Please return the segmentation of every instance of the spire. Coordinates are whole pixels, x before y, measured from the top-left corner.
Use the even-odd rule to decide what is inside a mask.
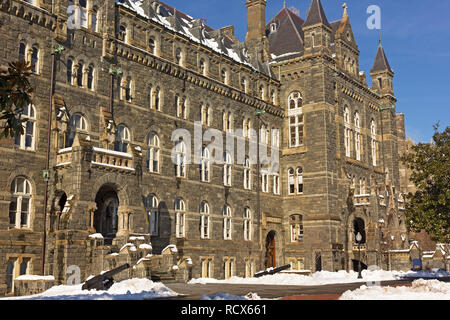
[[[388,71],[393,72],[391,68],[381,43],[381,35],[380,35],[378,48],[377,53],[374,64],[372,68],[371,72],[384,71]]]
[[[312,2],[308,11],[307,17],[305,22],[303,25],[303,27],[321,23],[325,25],[330,28],[331,28],[331,26],[328,21],[325,13],[320,0],[312,0]]]
[[[344,16],[349,14],[347,12],[348,7],[347,3],[344,3],[342,7],[344,8],[343,16],[344,14]]]

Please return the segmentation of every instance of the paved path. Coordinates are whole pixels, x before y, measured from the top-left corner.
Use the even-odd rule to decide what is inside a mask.
[[[335,299],[348,290],[355,290],[366,284],[365,282],[355,283],[335,284],[316,286],[299,286],[265,285],[231,284],[193,284],[169,283],[165,285],[174,291],[185,296],[173,298],[177,300],[200,300],[203,294],[207,294],[226,293],[241,296],[247,295],[249,293],[255,293],[263,299],[278,299],[286,297],[297,298],[295,299],[306,298],[324,300]],[[388,286],[409,285],[414,279],[409,280],[403,280],[385,281],[381,282],[381,286]]]

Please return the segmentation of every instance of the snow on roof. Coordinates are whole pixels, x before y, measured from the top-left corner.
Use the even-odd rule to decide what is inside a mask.
[[[89,238],[96,239],[104,239],[103,235],[99,233],[95,233],[97,234],[93,234],[89,235]]]
[[[141,244],[140,246],[139,244],[139,249],[147,249],[151,250],[152,248],[153,247],[149,244]]]
[[[141,236],[132,236],[128,239],[131,241],[141,240],[145,240],[145,237]]]
[[[132,251],[136,251],[137,250],[134,244],[130,243],[128,243],[124,245],[119,251],[120,252],[124,249],[128,247],[130,247],[131,252]]]
[[[50,281],[55,280],[54,276],[48,276],[30,275],[22,275],[15,278],[15,280],[32,281],[42,281],[42,280],[46,281]]]
[[[170,248],[171,252],[173,253],[177,253],[178,251],[176,245],[172,244],[169,245],[162,250],[162,252],[163,252]]]
[[[203,33],[202,34],[203,38],[200,39],[193,35],[191,31],[194,27],[193,22],[197,20],[177,10],[176,17],[178,20],[180,29],[178,30],[173,27],[168,18],[172,18],[174,15],[164,3],[159,3],[167,10],[164,10],[164,14],[161,12],[154,17],[150,17],[146,15],[140,1],[125,1],[121,2],[116,0],[117,4],[134,12],[138,15],[144,18],[149,19],[156,23],[161,25],[170,30],[176,33],[181,34],[190,39],[191,41],[202,44],[216,52],[224,55],[239,63],[249,66],[254,70],[256,70],[249,62],[244,51],[238,53],[234,48],[230,48],[223,40],[219,45],[219,41],[213,38],[210,33],[215,30],[202,24]],[[227,36],[222,34],[222,38]],[[240,58],[244,56],[244,59]]]

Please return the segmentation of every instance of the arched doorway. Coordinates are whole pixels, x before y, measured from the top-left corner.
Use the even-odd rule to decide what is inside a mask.
[[[97,209],[94,216],[94,227],[97,233],[102,234],[104,238],[105,244],[111,244],[113,239],[114,239],[118,230],[118,212],[119,202],[117,194],[114,188],[108,185],[103,185],[100,189],[97,194],[95,200],[97,205]]]
[[[275,268],[276,266],[276,260],[275,235],[275,231],[270,231],[267,236],[266,239],[266,248],[265,263],[265,267],[268,268]]]
[[[364,244],[366,243],[366,238],[365,223],[363,219],[361,218],[355,218],[353,222],[354,231],[354,235],[355,243],[357,242],[356,239],[357,234],[360,233],[362,237],[361,242],[359,243]]]

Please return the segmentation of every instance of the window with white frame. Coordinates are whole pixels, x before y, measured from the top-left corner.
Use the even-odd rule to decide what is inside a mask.
[[[97,22],[98,10],[95,6],[91,11],[90,14],[90,29],[95,32],[97,32],[97,28],[98,24]]]
[[[241,90],[245,93],[247,93],[247,81],[245,77],[243,76],[242,75],[240,83],[241,87]]]
[[[114,151],[116,151],[126,153],[131,139],[130,132],[128,128],[124,125],[119,125],[117,128],[116,137],[115,135]]]
[[[213,276],[212,271],[213,273],[213,258],[201,258],[202,274],[202,278],[212,278]]]
[[[31,212],[32,191],[31,184],[26,178],[22,177],[18,177],[13,180],[11,187],[11,200],[9,208],[9,227],[18,229],[23,228],[30,228]]]
[[[184,142],[185,141],[178,141],[175,147],[175,161],[174,165],[175,169],[175,173],[176,177],[180,177],[185,178],[186,176],[186,162],[185,164],[186,158],[186,146]]]
[[[377,136],[377,130],[376,125],[374,120],[372,118],[371,123],[371,146],[372,162],[373,166],[377,166],[377,160],[378,156],[377,147],[377,139],[376,134]]]
[[[261,184],[262,192],[264,193],[268,193],[269,191],[269,175],[267,171],[266,170],[262,170],[261,173]]]
[[[181,97],[181,99],[178,95],[175,97],[175,101],[177,108],[177,115],[178,117],[183,119],[187,119],[187,104],[186,97]]]
[[[288,194],[290,195],[294,195],[295,193],[295,172],[293,168],[289,168],[288,171]]]
[[[209,182],[210,180],[210,152],[208,148],[204,146],[202,147],[201,158],[200,173],[202,182]]]
[[[235,268],[235,259],[233,258],[226,258],[224,261],[224,269],[225,279],[228,279],[234,276]]]
[[[224,240],[231,240],[232,238],[232,213],[231,209],[228,205],[224,205],[223,210],[223,217],[224,215],[223,222],[223,234]]]
[[[303,169],[302,167],[298,167],[297,170],[297,174],[296,178],[297,182],[297,194],[303,194]]]
[[[209,239],[210,237],[210,209],[209,205],[206,201],[202,201],[200,207],[200,231],[201,239]]]
[[[233,128],[232,121],[233,121],[233,117],[231,112],[229,111],[223,111],[223,131],[230,132],[232,132]]]
[[[210,126],[211,122],[211,109],[209,105],[202,105],[201,112],[201,121],[203,126]]]
[[[146,200],[146,206],[149,224],[149,230],[150,236],[158,236],[159,234],[159,202],[156,196],[154,195],[149,195]]]
[[[265,126],[267,125],[262,125],[260,129],[260,143],[267,144],[268,144],[269,136],[269,129]]]
[[[184,201],[182,199],[178,198],[175,202],[175,215],[176,233],[176,237],[179,238],[184,238],[185,236],[185,221],[186,209]]]
[[[272,139],[271,137],[272,148],[279,148],[280,144],[279,143],[279,129],[272,128]]]
[[[280,193],[280,178],[278,174],[274,174],[273,177],[273,193],[277,195],[281,194]]]
[[[357,112],[356,111],[354,116],[355,134],[355,148],[356,160],[361,161],[361,152],[362,148],[361,141],[361,129],[359,113]]]
[[[245,260],[245,276],[246,278],[250,278],[254,277],[255,271],[255,262],[252,260]]]
[[[344,139],[345,153],[346,157],[350,157],[351,155],[351,136],[350,117],[350,112],[348,107],[344,107]]]
[[[250,132],[251,130],[251,120],[248,118],[247,118],[243,120],[243,136],[246,138],[250,138],[251,134]]]
[[[244,208],[243,220],[244,222],[244,240],[247,241],[251,241],[252,239],[252,216],[251,212],[249,208]]]
[[[159,87],[152,87],[151,85],[150,90],[150,108],[155,110],[160,111],[161,93],[161,91]]]
[[[199,70],[202,75],[206,76],[206,64],[204,59],[202,57],[199,61]]]
[[[251,166],[250,161],[248,157],[245,158],[244,167],[244,189],[249,190],[251,190],[252,186],[252,181]]]
[[[150,133],[148,136],[147,143],[148,147],[149,147],[147,159],[147,166],[150,172],[155,173],[159,173],[160,153],[160,140],[157,134],[155,133]]]
[[[293,215],[291,216],[290,217],[290,222],[291,238],[291,242],[298,242],[303,240],[304,231],[303,230],[303,219],[302,215]]]
[[[232,166],[233,162],[230,153],[226,152],[224,154],[224,158],[223,177],[223,181],[225,186],[231,186],[232,182]]]
[[[289,120],[290,140],[290,147],[298,147],[303,145],[304,141],[304,124],[303,105],[302,107],[303,102],[302,95],[298,92],[294,92],[289,95],[288,101],[288,116]]]
[[[72,147],[76,133],[81,132],[86,133],[88,130],[87,122],[85,118],[82,115],[78,114],[74,114],[70,119],[67,134],[66,143],[66,147]]]
[[[21,118],[23,120],[22,125],[24,132],[23,134],[17,135],[15,137],[15,147],[25,150],[34,150],[35,148],[36,121],[36,115],[34,106],[30,104],[25,106],[22,113]]]
[[[88,22],[87,5],[87,0],[78,0],[79,9],[81,9],[77,12],[79,12],[80,16],[81,26],[85,28],[89,27],[88,26]]]

